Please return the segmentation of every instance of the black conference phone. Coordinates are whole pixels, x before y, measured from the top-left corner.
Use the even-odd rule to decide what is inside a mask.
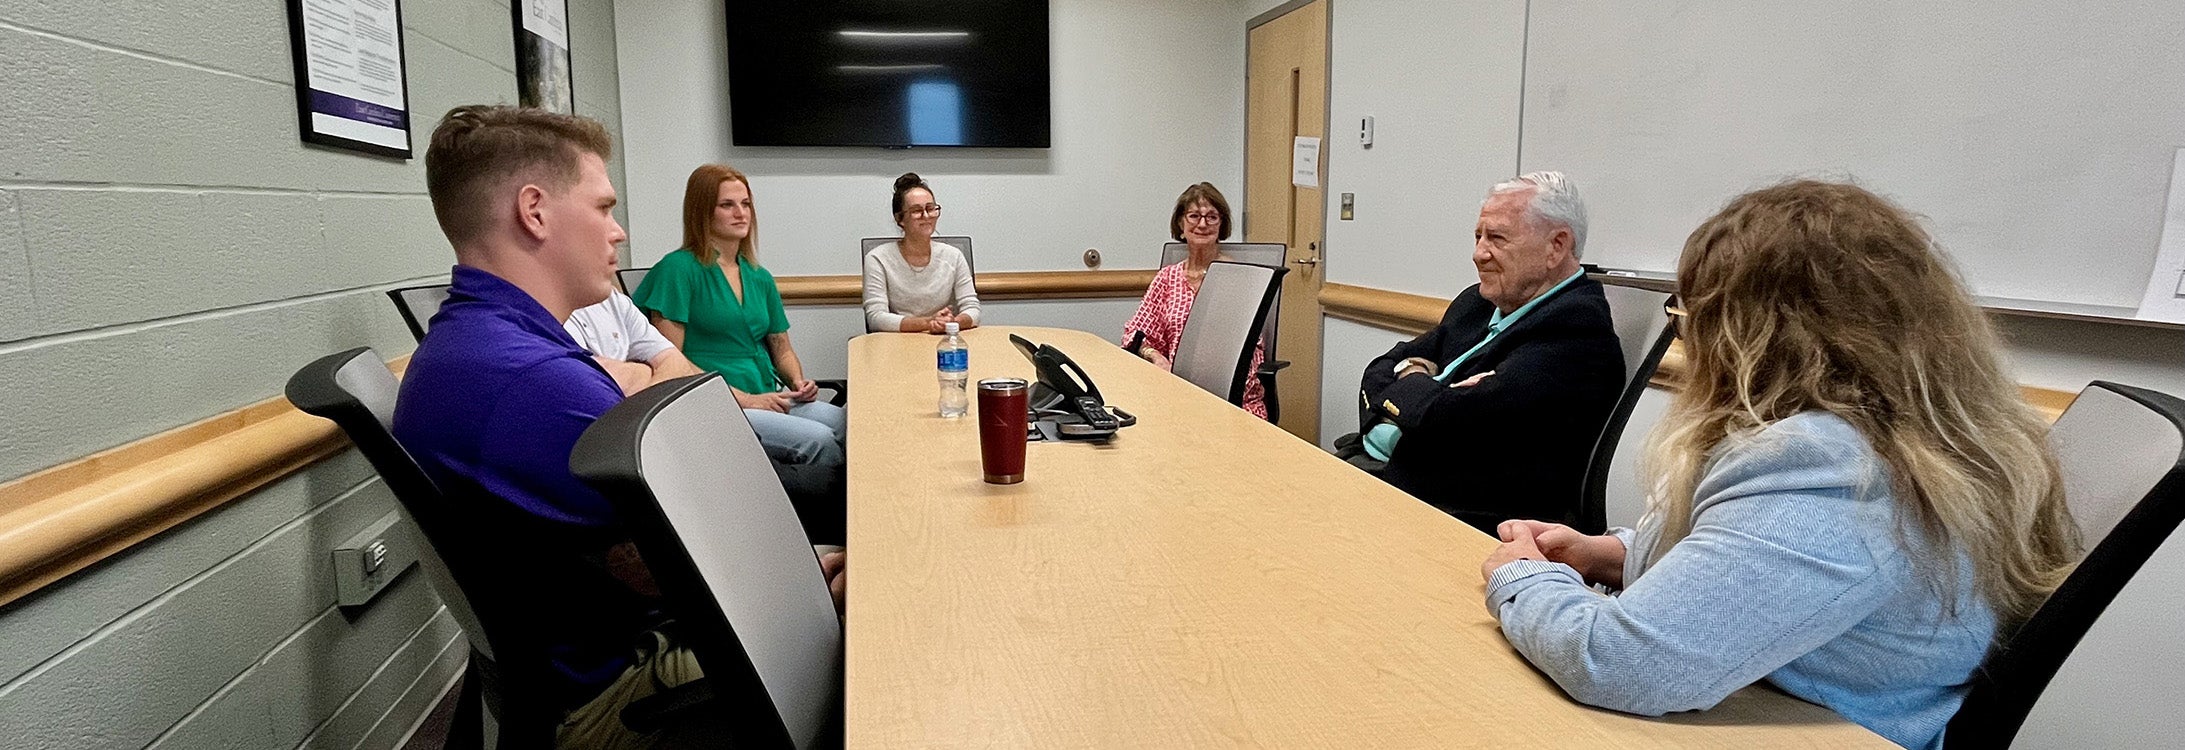
[[[1111,436],[1119,429],[1135,424],[1136,420],[1130,413],[1106,405],[1097,387],[1079,365],[1054,346],[1035,344],[1016,334],[1010,334],[1011,341],[1035,367],[1036,379],[1028,395],[1029,416],[1044,436],[1062,439],[1103,439]]]

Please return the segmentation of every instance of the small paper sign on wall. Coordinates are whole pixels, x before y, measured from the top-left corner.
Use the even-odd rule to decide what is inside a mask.
[[[411,156],[403,24],[398,0],[288,0],[295,87],[302,141],[382,156],[406,159]]]
[[[1293,184],[1300,187],[1319,188],[1320,138],[1299,136],[1294,139],[1293,160]]]
[[[2185,322],[2185,148],[2179,148],[2174,155],[2173,171],[2158,252],[2137,316],[2142,319]]]

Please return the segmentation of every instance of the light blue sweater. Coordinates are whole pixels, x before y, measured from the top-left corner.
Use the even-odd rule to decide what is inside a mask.
[[[1627,544],[1624,591],[1610,597],[1594,592],[1568,565],[1522,560],[1497,568],[1487,586],[1487,604],[1516,648],[1576,699],[1593,706],[1646,715],[1705,709],[1761,678],[1792,695],[1823,705],[1905,747],[1937,748],[1996,632],[1996,616],[1978,595],[1969,562],[1958,552],[1955,587],[1938,586],[1917,576],[1912,560],[1930,550],[1916,527],[1899,522],[1885,468],[1864,437],[1838,416],[1814,412],[1793,416],[1717,450],[1696,491],[1693,532],[1649,568],[1659,519],[1645,519],[1638,531],[1617,530]]]

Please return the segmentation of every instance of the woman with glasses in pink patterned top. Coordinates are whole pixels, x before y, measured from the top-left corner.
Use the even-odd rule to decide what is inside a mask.
[[[1123,330],[1122,343],[1141,357],[1161,368],[1169,370],[1192,305],[1210,264],[1220,258],[1218,242],[1227,239],[1231,230],[1231,209],[1221,193],[1210,183],[1202,182],[1187,187],[1179,197],[1171,217],[1171,236],[1185,243],[1189,251],[1185,260],[1162,268],[1150,284],[1140,306]],[[1242,407],[1264,420],[1267,416],[1264,387],[1257,377],[1248,377]],[[1255,344],[1250,371],[1258,372],[1264,356],[1260,346]]]

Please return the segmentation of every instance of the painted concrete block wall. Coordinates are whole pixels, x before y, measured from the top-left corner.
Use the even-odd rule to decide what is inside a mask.
[[[512,16],[506,0],[440,0],[403,3],[415,159],[402,161],[305,146],[298,140],[286,13],[281,3],[80,1],[0,4],[0,85],[12,104],[0,110],[0,376],[12,387],[0,410],[0,481],[273,396],[295,368],[318,355],[366,344],[394,357],[415,347],[382,291],[443,280],[453,258],[424,197],[423,152],[438,117],[455,104],[514,101]],[[468,646],[422,575],[412,573],[356,612],[335,608],[329,549],[397,507],[360,456],[345,452],[0,610],[0,743],[10,747],[316,748],[395,747],[459,671]],[[577,108],[620,131],[612,0],[570,2]]]

